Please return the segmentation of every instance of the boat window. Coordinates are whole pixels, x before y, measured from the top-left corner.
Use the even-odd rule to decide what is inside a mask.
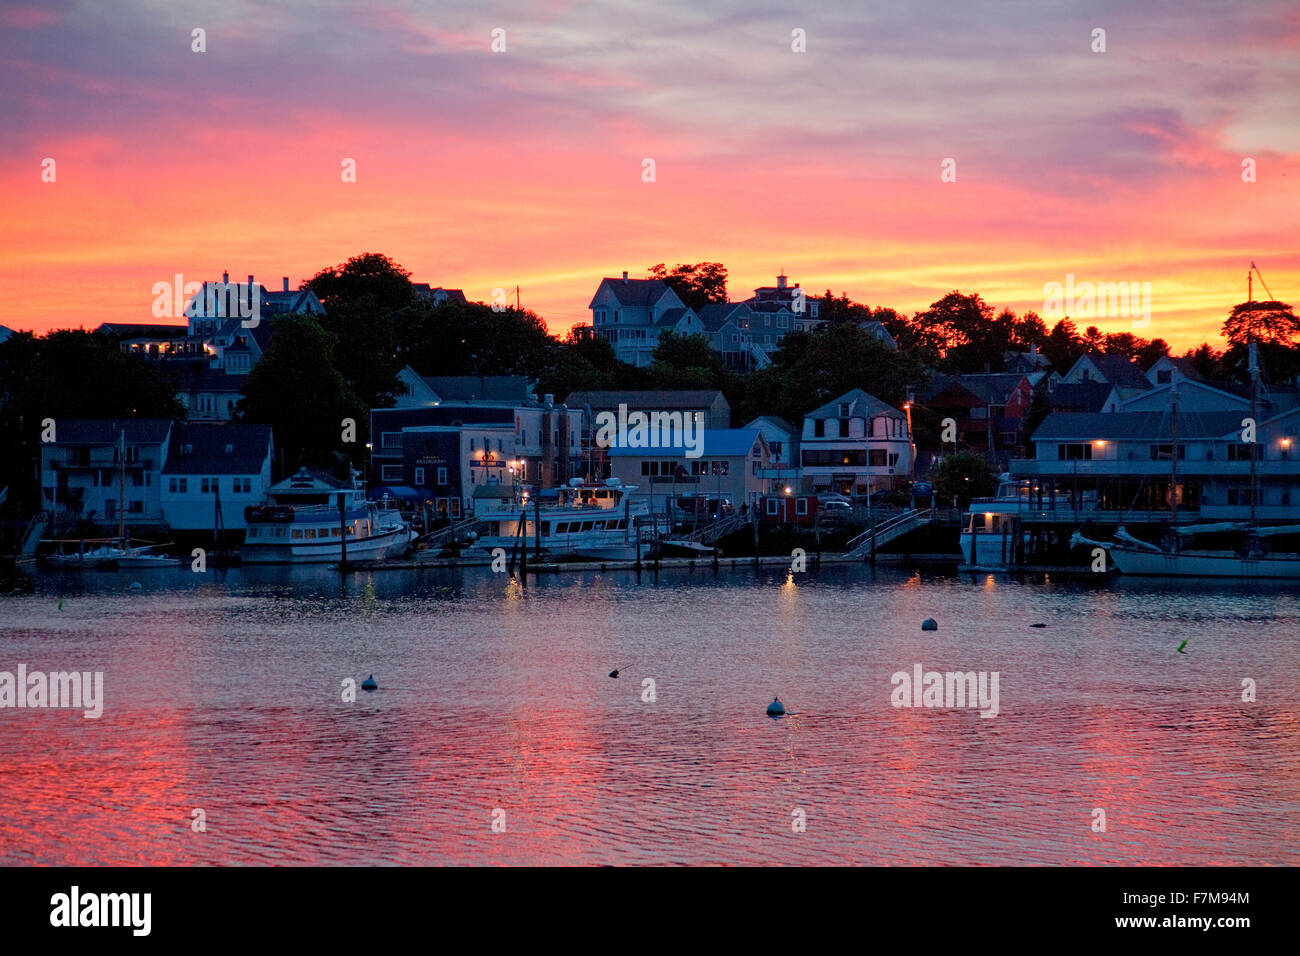
[[[595,521],[593,524],[593,530],[599,531],[604,529],[606,525],[604,521]]]
[[[586,521],[581,523],[580,531],[584,532],[592,530],[593,525],[593,521]]]
[[[331,537],[341,537],[340,530],[339,528],[331,528]]]
[[[555,534],[564,534],[568,532],[569,526],[569,522],[566,521],[562,522],[557,522],[555,530]]]
[[[317,534],[317,530],[314,528],[305,529],[305,537],[308,539],[312,539],[316,538]]]
[[[292,529],[292,535],[293,539],[303,539],[303,529]]]

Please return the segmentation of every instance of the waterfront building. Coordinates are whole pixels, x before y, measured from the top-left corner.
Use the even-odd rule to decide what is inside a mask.
[[[761,495],[770,490],[773,482],[761,476],[760,471],[772,468],[772,457],[761,429],[748,427],[739,429],[707,429],[703,431],[699,458],[686,457],[688,449],[682,447],[650,448],[621,446],[608,449],[613,477],[626,486],[636,486],[635,498],[657,500],[656,508],[661,513],[667,496],[703,495],[729,500],[738,511],[743,504],[753,505]]]
[[[245,508],[263,502],[270,484],[274,453],[271,426],[262,424],[240,424],[205,422],[178,422],[171,430],[166,459],[161,472],[160,498],[163,518],[173,531],[207,531],[220,527],[227,532],[245,530]]]
[[[807,414],[804,419],[800,446],[801,484],[805,492],[833,491],[854,496],[896,488],[911,476],[915,454],[908,415],[859,389],[853,389]]]
[[[40,479],[42,508],[56,517],[75,516],[107,523],[119,522],[121,506],[124,502],[127,524],[159,524],[162,519],[161,494],[161,473],[166,460],[173,423],[169,418],[116,420],[62,419],[55,421],[55,440],[40,445]]]
[[[521,484],[548,489],[585,474],[582,442],[587,430],[582,409],[555,403],[549,394],[538,400],[529,381],[520,376],[420,376],[407,367],[398,377],[408,388],[395,407],[371,409],[371,445],[367,473],[370,492],[377,499],[386,494],[415,506],[427,505],[435,514],[452,517],[473,511],[475,489],[485,484]]]
[[[706,429],[726,429],[730,427],[730,405],[720,390],[589,390],[572,392],[564,399],[567,408],[583,410],[586,429],[579,440],[586,475],[596,478],[608,477],[612,474],[606,449],[598,446],[595,440],[597,422],[602,413],[619,417],[621,406],[630,414],[639,412],[648,416],[657,413],[681,413],[683,422],[693,417],[698,427]]]
[[[1011,475],[1029,489],[1031,506],[1047,510],[1066,509],[1114,515],[1161,512],[1168,516],[1175,494],[1179,513],[1183,520],[1247,520],[1251,512],[1250,477],[1252,453],[1260,487],[1255,516],[1260,521],[1294,521],[1300,513],[1300,459],[1295,451],[1300,434],[1300,407],[1272,408],[1267,418],[1261,413],[1253,443],[1244,442],[1243,410],[1184,411],[1181,387],[1176,417],[1167,390],[1163,397],[1167,404],[1163,410],[1088,413],[1052,413],[1032,435],[1033,458],[1011,461]]]

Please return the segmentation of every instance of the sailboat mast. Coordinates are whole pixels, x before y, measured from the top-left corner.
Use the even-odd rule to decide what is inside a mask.
[[[1258,496],[1258,484],[1256,460],[1259,447],[1258,434],[1255,434],[1255,440],[1250,446],[1250,459],[1249,526],[1252,536],[1257,529],[1257,521],[1256,500]],[[1251,425],[1257,429],[1258,415],[1257,409],[1258,401],[1258,386],[1259,372],[1257,356],[1257,345],[1252,336],[1249,346],[1249,368],[1251,379]]]
[[[1170,496],[1172,540],[1173,551],[1178,549],[1177,525],[1178,499],[1177,471],[1178,451],[1178,430],[1177,426],[1178,388],[1176,382],[1172,388],[1171,425],[1171,473]]]
[[[125,432],[123,428],[120,432],[119,451],[119,536],[121,549],[126,550],[127,546],[125,531],[125,482],[126,472],[125,449]]]

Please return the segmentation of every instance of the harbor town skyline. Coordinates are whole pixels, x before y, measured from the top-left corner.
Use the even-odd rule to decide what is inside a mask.
[[[36,331],[150,320],[151,288],[179,272],[201,279],[229,272],[297,283],[362,248],[382,248],[421,278],[463,289],[472,301],[514,288],[556,335],[586,321],[591,289],[600,276],[642,275],[656,262],[723,261],[734,300],[783,272],[801,278],[809,295],[831,292],[910,315],[954,289],[978,294],[995,307],[1043,313],[1050,282],[1150,283],[1150,325],[1122,316],[1077,317],[1077,325],[1163,338],[1178,352],[1218,338],[1227,309],[1246,298],[1246,264],[1253,259],[1283,301],[1300,285],[1300,258],[1289,229],[1300,209],[1297,49],[1300,15],[1282,2],[1238,7],[1186,3],[1164,17],[1114,4],[1035,6],[1007,19],[988,3],[940,9],[932,21],[905,5],[757,12],[729,3],[704,15],[688,7],[553,4],[441,8],[435,18],[412,3],[385,3],[364,19],[342,4],[314,3],[272,13],[242,8],[6,4],[2,9],[8,148],[0,163],[6,206],[0,281],[11,290],[3,324]]]

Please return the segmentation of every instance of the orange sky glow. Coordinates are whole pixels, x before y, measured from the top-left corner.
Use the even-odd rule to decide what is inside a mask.
[[[1178,350],[1212,341],[1231,306],[1245,300],[1247,264],[1256,260],[1274,297],[1300,306],[1300,57],[1300,14],[1283,3],[1224,8],[1192,3],[1163,18],[1107,4],[1086,15],[1049,4],[1012,19],[976,2],[934,19],[903,3],[779,15],[725,2],[707,16],[684,4],[678,17],[611,3],[508,4],[489,13],[464,4],[431,16],[416,4],[307,4],[255,17],[240,3],[219,14],[170,6],[9,5],[0,16],[7,144],[1,156],[0,323],[14,329],[93,328],[103,322],[150,322],[154,282],[254,276],[273,289],[364,252],[386,253],[422,280],[490,302],[493,288],[511,288],[559,334],[591,317],[586,307],[602,275],[642,275],[652,263],[723,261],[732,298],[743,299],[782,270],[812,294],[826,290],[910,314],[954,289],[981,294],[994,308],[1043,311],[1047,282],[1150,282],[1151,318],[1074,316],[1078,325],[1164,338]],[[1094,26],[1107,28],[1107,52],[1090,51]],[[806,30],[807,53],[791,52],[791,29]],[[192,52],[191,30],[204,25],[207,52]],[[491,29],[506,29],[506,52],[491,52]],[[343,159],[356,159],[356,183],[341,181]],[[941,182],[943,159],[955,159],[957,182]],[[655,182],[641,181],[645,157],[656,160]],[[55,159],[55,182],[42,181],[43,159]],[[1256,182],[1242,182],[1245,158],[1255,160]]]

